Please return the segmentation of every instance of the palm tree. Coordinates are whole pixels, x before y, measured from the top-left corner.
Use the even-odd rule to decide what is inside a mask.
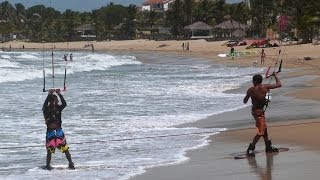
[[[284,1],[284,6],[285,10],[283,10],[289,14],[292,18],[293,24],[297,29],[299,34],[300,34],[303,39],[303,42],[311,42],[315,32],[314,33],[317,22],[316,19],[319,18],[320,6],[320,2],[317,0],[307,0],[301,1],[297,0],[293,0],[291,1]]]
[[[170,9],[167,13],[166,20],[171,27],[172,33],[172,34],[177,37],[181,35],[182,35],[184,26],[185,24],[184,19],[184,15],[183,2],[180,0],[175,0],[172,6],[171,11]]]
[[[250,0],[251,7],[251,11],[252,25],[253,31],[261,37],[265,37],[266,33],[266,28],[272,24],[271,22],[271,18],[269,18],[275,14],[275,8],[276,0]]]
[[[187,24],[191,24],[193,21],[193,8],[195,4],[194,0],[185,0],[184,3],[184,11],[186,16],[186,20],[185,20]]]

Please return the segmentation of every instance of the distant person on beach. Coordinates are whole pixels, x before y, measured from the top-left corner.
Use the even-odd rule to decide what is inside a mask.
[[[189,50],[189,43],[188,41],[185,45],[185,48],[188,52]]]
[[[247,91],[247,93],[243,101],[245,103],[249,102],[248,101],[250,97],[252,101],[252,114],[256,122],[257,133],[250,144],[246,152],[248,156],[255,156],[254,152],[256,143],[258,142],[261,136],[263,136],[265,144],[265,151],[268,152],[276,152],[280,151],[276,148],[272,146],[272,143],[268,136],[267,127],[265,116],[265,106],[267,106],[269,101],[266,97],[267,94],[270,89],[273,89],[281,87],[282,85],[280,81],[275,72],[270,76],[274,76],[276,80],[276,84],[262,84],[263,77],[259,74],[253,76],[252,82],[254,86],[250,87]]]
[[[185,50],[185,43],[182,43],[182,48],[184,52]]]
[[[48,95],[43,105],[42,109],[45,121],[46,127],[47,125],[46,139],[46,143],[47,155],[46,164],[45,168],[48,170],[52,169],[50,165],[52,152],[53,153],[55,153],[55,148],[59,149],[63,154],[64,152],[69,163],[69,169],[75,169],[74,165],[72,161],[71,157],[64,133],[61,126],[62,122],[61,117],[62,110],[67,106],[66,102],[61,93],[59,89],[53,90],[55,89],[50,89],[48,93]],[[61,105],[58,105],[59,101],[57,96],[60,96],[59,97],[61,101]],[[55,91],[57,95],[53,94]]]
[[[266,55],[264,49],[262,49],[260,55],[261,56],[261,60],[260,65],[264,65],[264,63]]]

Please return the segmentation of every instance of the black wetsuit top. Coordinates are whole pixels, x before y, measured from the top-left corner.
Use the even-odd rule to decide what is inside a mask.
[[[58,104],[54,107],[50,105],[49,104],[49,94],[47,97],[43,105],[43,107],[42,109],[44,117],[48,120],[47,125],[48,128],[51,123],[57,123],[60,128],[62,123],[61,116],[62,110],[67,106],[66,102],[62,95],[60,93],[59,95],[60,99],[62,103],[63,104],[59,105]],[[49,128],[48,129],[49,131]]]

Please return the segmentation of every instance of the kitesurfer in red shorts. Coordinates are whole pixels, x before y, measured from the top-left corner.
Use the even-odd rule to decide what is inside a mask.
[[[249,102],[248,101],[250,97],[252,101],[252,114],[256,122],[257,133],[253,139],[252,144],[251,142],[249,146],[246,153],[250,156],[254,156],[255,154],[254,152],[256,143],[258,142],[261,136],[264,138],[265,146],[266,146],[265,151],[268,152],[278,152],[278,149],[272,146],[272,143],[270,139],[269,141],[266,122],[265,117],[265,111],[264,107],[266,106],[269,101],[266,97],[267,94],[270,89],[273,89],[281,87],[282,85],[279,79],[276,74],[277,73],[274,73],[270,76],[274,76],[276,80],[276,84],[262,84],[263,77],[260,74],[254,75],[252,80],[253,86],[248,89],[245,97],[243,100],[244,104],[245,103]]]

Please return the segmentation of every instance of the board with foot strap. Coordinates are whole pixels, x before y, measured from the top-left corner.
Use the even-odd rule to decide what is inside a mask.
[[[59,166],[50,166],[50,169],[47,168],[46,165],[42,165],[44,166],[40,166],[39,168],[45,170],[75,170],[75,168],[70,168],[69,166],[65,166],[59,165],[61,166],[57,165]]]
[[[265,150],[259,150],[255,151],[255,155],[264,154],[277,154],[281,152],[285,152],[289,150],[290,149],[285,147],[281,147],[277,149],[280,151],[278,152],[265,152]],[[252,157],[256,157],[254,156],[250,156],[245,153],[247,152],[241,152],[237,153],[234,153],[231,155],[235,158],[233,159],[244,159]]]
[[[75,169],[69,168],[69,166],[65,164],[56,164],[51,166],[51,170],[48,170],[46,167],[46,165],[43,165],[37,166],[27,170],[29,172],[34,172],[47,171],[51,172],[49,171],[81,171],[85,170],[86,171],[90,170],[111,169],[115,167],[108,166],[104,166],[99,164],[97,165],[87,165],[89,164],[83,165],[77,165],[76,164]]]

